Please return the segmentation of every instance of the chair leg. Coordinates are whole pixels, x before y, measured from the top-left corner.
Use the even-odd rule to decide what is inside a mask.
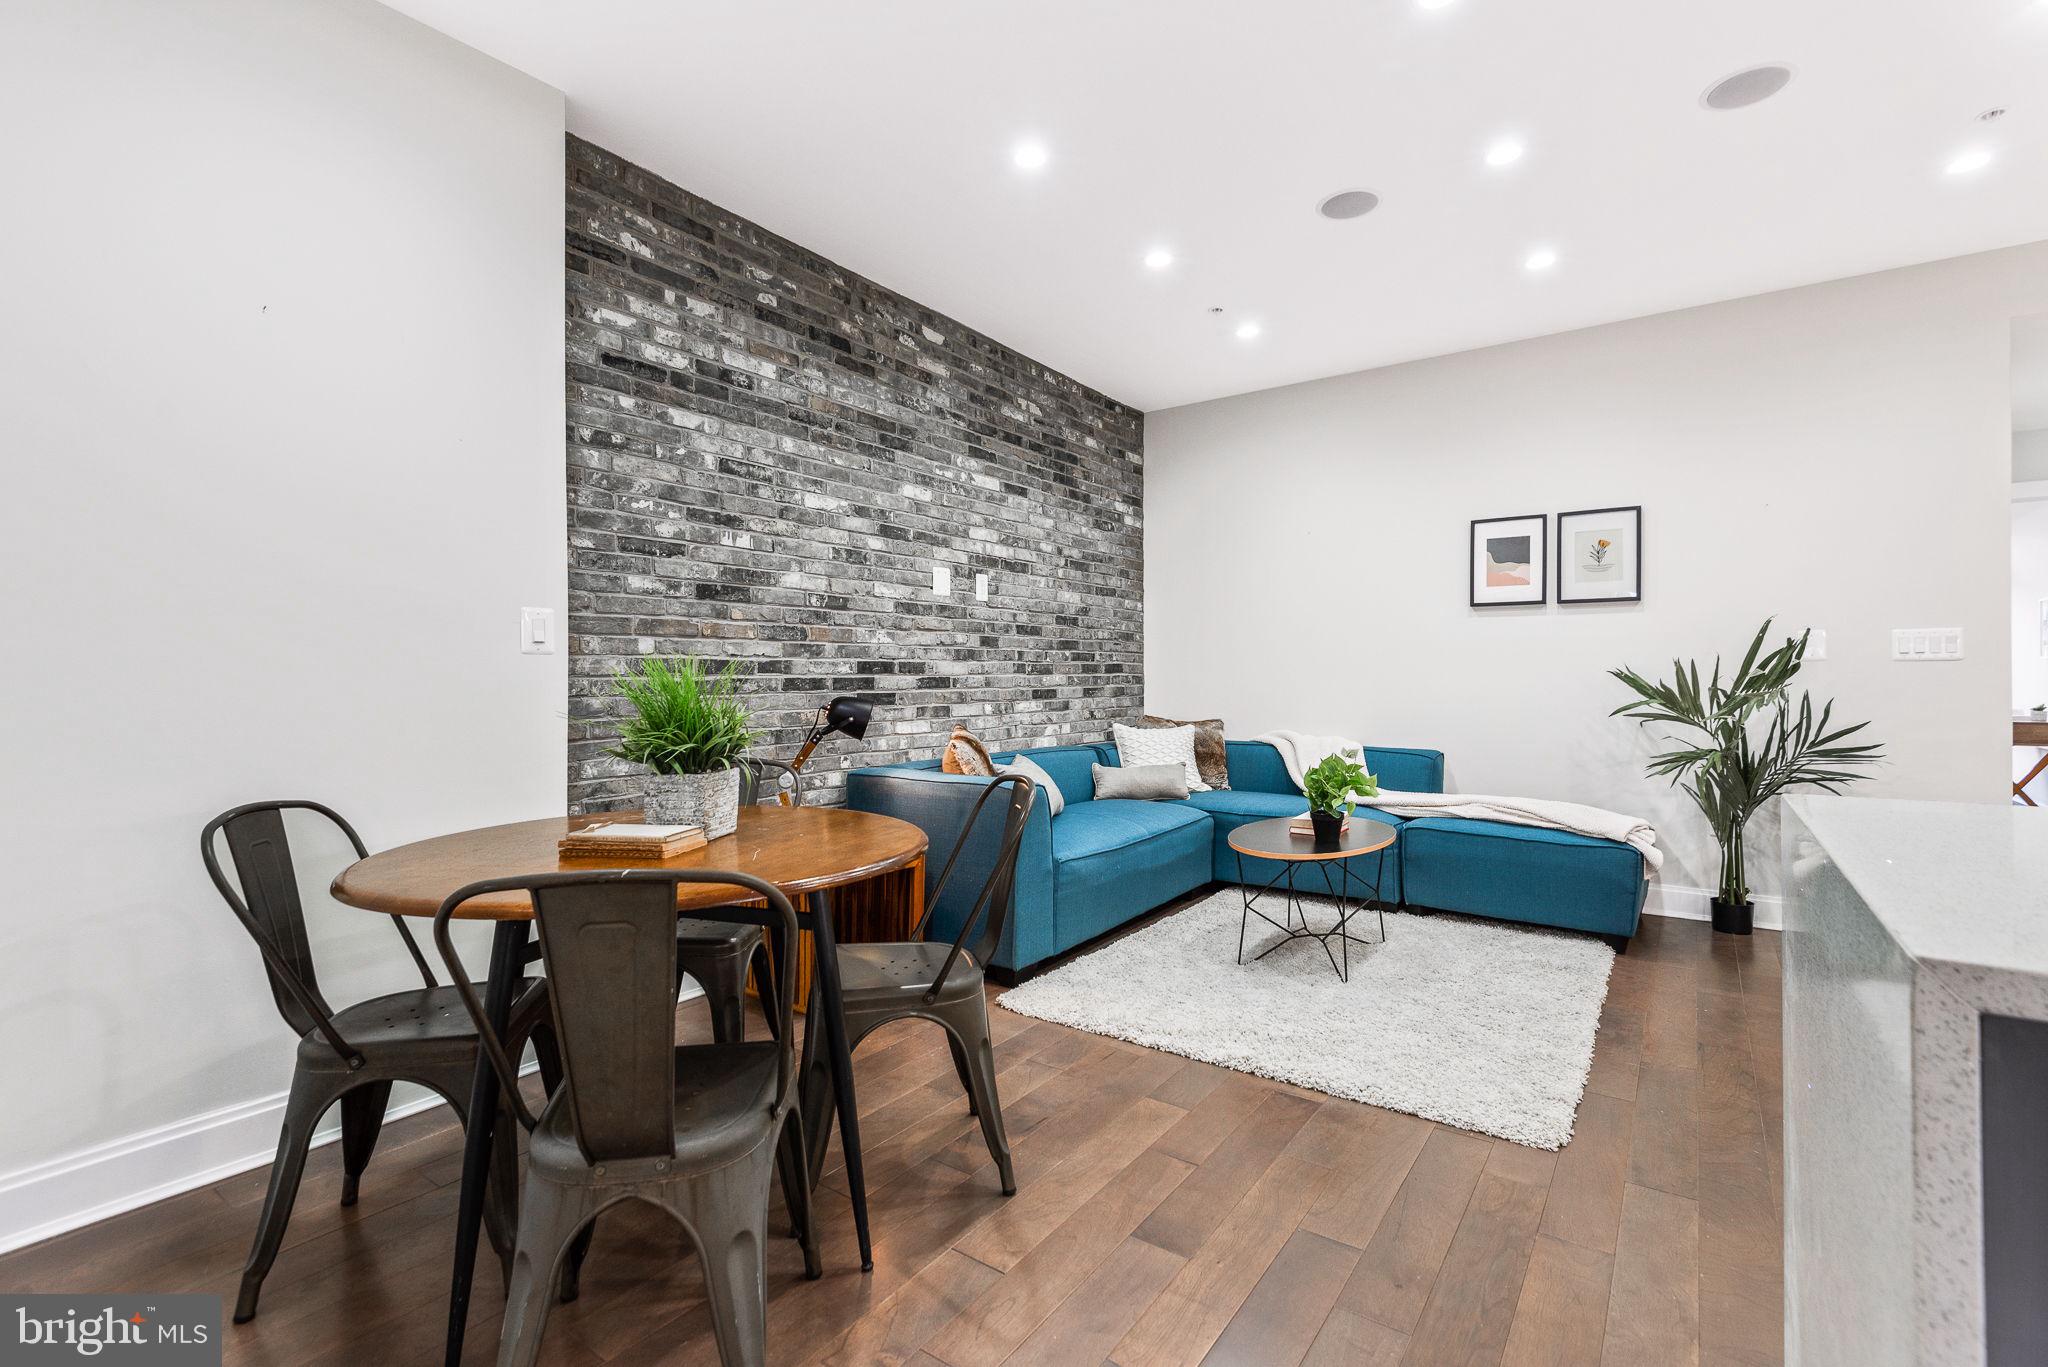
[[[364,1085],[343,1094],[340,1101],[342,1130],[341,1141],[344,1175],[340,1203],[344,1207],[353,1206],[357,1200],[360,1176],[366,1168],[377,1142],[393,1085],[389,1080]]]
[[[778,1000],[777,967],[767,939],[762,942],[749,961],[755,975],[758,1000],[762,1003],[763,1012],[770,1038],[779,1041],[779,1026],[774,1005]]]
[[[962,1049],[967,1066],[969,1088],[990,1155],[997,1164],[1003,1194],[1014,1195],[1017,1189],[1011,1152],[1006,1137],[997,1090],[992,1047],[984,1000],[977,995],[949,1009],[946,1014],[955,1049]],[[964,1050],[960,1040],[968,1041]]]
[[[245,1323],[254,1317],[262,1284],[276,1257],[294,1205],[314,1127],[334,1098],[330,1080],[314,1078],[301,1071],[295,1073],[287,1101],[277,1149],[255,1240],[245,1266],[233,1317],[234,1323]]]
[[[953,1035],[951,1031],[947,1031],[947,1041],[956,1071],[964,1092],[968,1095],[970,1115],[979,1115],[978,1102],[975,1098],[968,1059],[960,1040]]]
[[[570,1244],[563,1262],[558,1291],[558,1300],[565,1304],[573,1302],[580,1296],[580,1272],[593,1240],[596,1222],[594,1218],[582,1227]]]
[[[524,1193],[516,1250],[511,1263],[500,1343],[499,1367],[531,1367],[537,1360],[558,1274],[568,1249],[592,1217],[592,1200],[587,1190],[533,1181]]]
[[[766,1367],[765,1275],[763,1257],[766,1238],[767,1186],[773,1175],[774,1144],[714,1172],[691,1179],[684,1209],[676,1212],[692,1229],[701,1250],[713,1326],[723,1367]]]
[[[793,1237],[800,1239],[805,1257],[806,1279],[817,1280],[823,1273],[817,1242],[809,1181],[804,1170],[806,1158],[801,1109],[791,1107],[777,1144],[780,1180],[787,1211],[791,1220]]]
[[[745,1042],[744,992],[748,960],[727,957],[690,961],[687,971],[699,980],[710,1010],[714,1042],[722,1044]]]

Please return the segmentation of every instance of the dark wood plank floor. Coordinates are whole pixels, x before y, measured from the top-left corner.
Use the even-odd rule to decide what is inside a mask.
[[[876,1240],[874,1274],[860,1275],[835,1151],[824,1200],[826,1278],[805,1283],[793,1242],[775,1239],[768,1265],[772,1362],[980,1367],[996,1364],[1606,1364],[1611,1367],[1778,1363],[1781,1340],[1780,996],[1777,936],[1713,937],[1702,924],[1647,918],[1631,952],[1617,961],[1574,1141],[1553,1155],[994,1010],[1000,1082],[1021,1191],[1003,1199],[936,1028],[907,1022],[870,1039],[857,1058]],[[353,1209],[340,1209],[338,1147],[316,1151],[257,1321],[226,1331],[227,1361],[238,1364],[429,1364],[439,1360],[460,1142],[443,1108],[390,1125]],[[579,1301],[552,1314],[543,1361],[568,1367],[667,1367],[716,1362],[697,1267],[679,1232],[647,1208],[623,1207],[600,1224]],[[231,1302],[266,1180],[259,1170],[0,1258],[0,1289],[218,1291]],[[503,1289],[488,1257],[480,1269],[467,1361],[493,1362]],[[685,1006],[679,1032],[702,1031],[702,1007]]]

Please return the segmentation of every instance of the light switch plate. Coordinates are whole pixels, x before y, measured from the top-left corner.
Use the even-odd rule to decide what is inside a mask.
[[[521,654],[555,654],[555,634],[554,613],[551,608],[539,607],[524,607],[521,614]]]
[[[1813,662],[1827,659],[1827,633],[1825,629],[1810,628],[1805,658]]]
[[[989,575],[984,572],[976,572],[975,577],[975,596],[978,601],[987,602],[989,595]]]
[[[950,567],[943,564],[934,564],[932,571],[932,591],[936,596],[949,596],[952,588]]]
[[[1893,628],[1891,658],[1900,661],[1925,662],[1943,662],[1961,660],[1964,656],[1963,630],[1959,627],[1937,627],[1933,628]]]

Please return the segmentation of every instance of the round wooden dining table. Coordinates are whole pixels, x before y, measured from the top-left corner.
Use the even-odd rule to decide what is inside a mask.
[[[901,870],[921,871],[927,841],[922,829],[896,818],[841,808],[743,806],[736,831],[664,861],[635,861],[632,868],[711,869],[751,874],[782,889],[797,910],[799,926],[813,937],[814,961],[800,1077],[814,1187],[836,1111],[864,1271],[873,1268],[850,1049],[844,1026],[830,892]],[[614,812],[527,821],[450,834],[376,853],[345,868],[333,881],[331,895],[345,904],[380,913],[432,918],[447,897],[470,883],[496,878],[605,868],[605,862],[560,857],[558,842],[569,832],[600,821],[639,821],[638,812]],[[468,1112],[448,1329],[447,1364],[459,1365],[500,1101],[499,1080],[480,1050]],[[503,1033],[527,963],[538,955],[531,941],[532,906],[524,892],[470,898],[453,911],[454,918],[496,923],[484,1002],[493,1027]],[[711,883],[678,884],[679,910],[733,905],[747,896],[742,889]]]

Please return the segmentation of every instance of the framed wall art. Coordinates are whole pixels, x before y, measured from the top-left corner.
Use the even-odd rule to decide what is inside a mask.
[[[1642,508],[1638,505],[1558,513],[1557,521],[1557,601],[1561,604],[1641,601],[1642,548]]]
[[[1541,604],[1547,601],[1546,516],[1540,514],[1476,520],[1471,521],[1469,599],[1472,607]]]

